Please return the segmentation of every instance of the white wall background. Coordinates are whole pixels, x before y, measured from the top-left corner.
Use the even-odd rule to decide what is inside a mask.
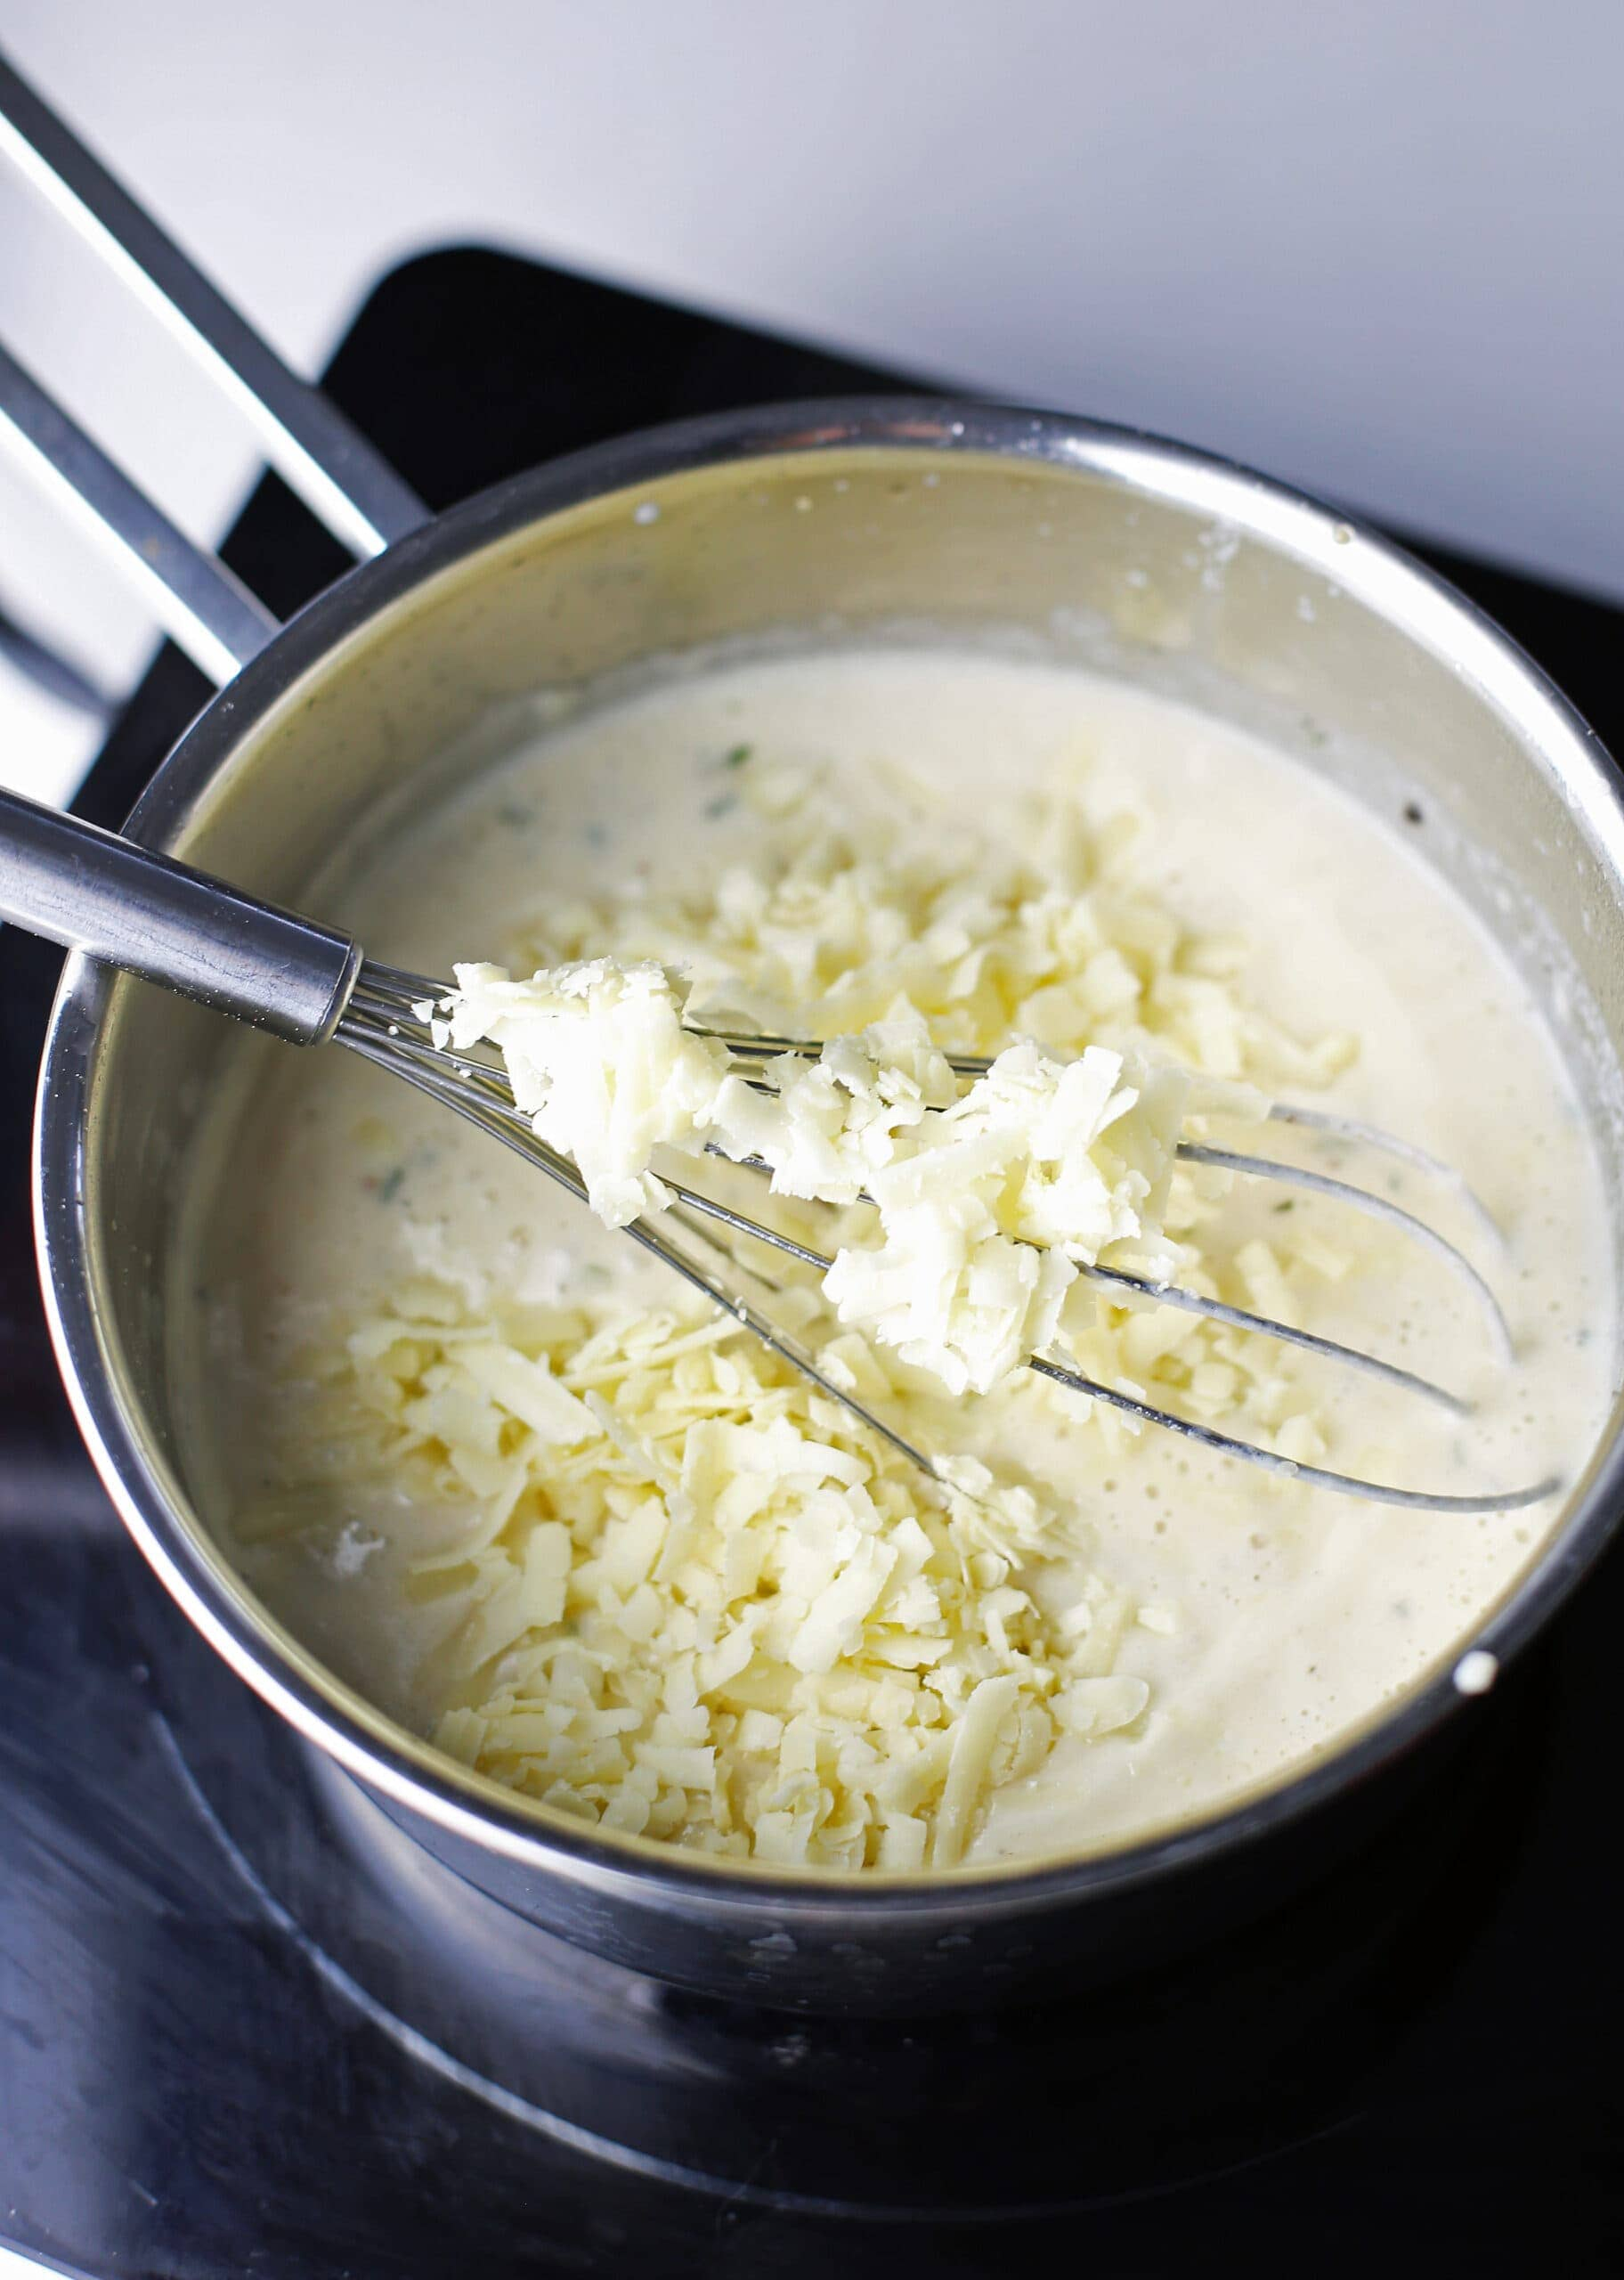
[[[1011,395],[1116,417],[1201,441],[1417,528],[1624,597],[1624,0],[0,0],[0,41],[297,362],[316,366],[377,269],[410,249],[453,236],[481,236]],[[14,183],[0,180],[0,329],[195,529],[218,529],[251,464],[238,425]],[[134,676],[150,638],[110,578],[0,470],[0,597],[66,633],[116,682]],[[8,688],[0,691],[0,772],[43,782],[83,745]]]

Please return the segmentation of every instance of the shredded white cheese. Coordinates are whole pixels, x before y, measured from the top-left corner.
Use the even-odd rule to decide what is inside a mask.
[[[1308,1462],[1327,1453],[1326,1434],[1282,1349],[1267,1340],[1074,1282],[1067,1262],[1092,1259],[1292,1321],[1302,1279],[1340,1280],[1352,1260],[1300,1211],[1231,1251],[1210,1241],[1230,1186],[1226,1174],[1172,1160],[1178,1131],[1202,1137],[1207,1118],[1261,1115],[1274,1088],[1323,1084],[1353,1056],[1350,1037],[1299,1040],[1246,1000],[1244,940],[1192,932],[1133,880],[1136,817],[1090,829],[1070,796],[1044,802],[1027,836],[1041,855],[1020,862],[939,818],[922,841],[883,812],[844,814],[838,835],[821,828],[816,777],[784,768],[744,773],[743,795],[775,821],[766,858],[694,888],[587,900],[546,897],[509,956],[514,965],[569,966],[602,981],[578,983],[575,1049],[595,1056],[597,1072],[565,1113],[581,1116],[614,1087],[616,1050],[597,1016],[629,968],[659,1011],[647,1016],[671,1062],[670,1107],[643,1064],[630,1084],[640,1146],[623,1154],[583,1140],[589,1160],[612,1156],[618,1212],[664,1201],[656,1167],[639,1169],[641,1144],[692,1150],[706,1128],[727,1152],[768,1160],[778,1195],[885,1199],[839,1223],[838,1264],[826,1295],[853,1326],[954,1389],[984,1389],[1051,1342],[1081,1372],[1132,1396],[1166,1402]],[[790,1055],[760,1071],[770,1095],[717,1069],[714,1041],[683,1035],[686,1023],[831,1038],[816,1062]],[[476,1035],[487,1013],[523,1029],[525,984],[485,967],[459,1036]],[[950,1138],[961,1124],[996,1151],[1021,1131],[1019,1178],[976,1175]],[[963,1095],[942,1059],[947,1050],[999,1054],[997,1071]],[[1135,1428],[1096,1404],[1095,1429],[1115,1440]],[[765,1199],[732,1199],[757,1217]]]
[[[1010,832],[1038,852],[1017,858],[986,827],[940,811],[924,833],[880,805],[863,812],[842,793],[838,831],[828,826],[832,796],[816,772],[779,769],[741,777],[743,799],[774,818],[762,855],[711,878],[597,897],[542,896],[507,955],[516,972],[605,956],[656,962],[689,978],[691,1015],[711,1027],[834,1038],[912,1011],[945,1051],[997,1052],[1013,1038],[1033,1038],[1068,1056],[1097,1043],[1263,1088],[1256,1095],[1324,1084],[1355,1056],[1355,1040],[1338,1032],[1303,1042],[1249,1002],[1241,983],[1249,948],[1242,938],[1193,931],[1134,878],[1135,851],[1148,819],[1126,813],[1091,826],[1070,792],[1019,804]],[[917,804],[922,786],[902,786],[905,806]]]
[[[1175,1256],[1161,1241],[1157,1215],[1166,1198],[1189,1083],[1183,1071],[1131,1066],[1120,1053],[1092,1046],[1071,1062],[1030,1042],[1007,1049],[955,1105],[925,1117],[895,1161],[871,1177],[868,1191],[878,1209],[879,1241],[842,1249],[824,1286],[843,1321],[858,1324],[956,1392],[987,1393],[1030,1356],[1052,1347],[1077,1261],[1092,1262],[1122,1244],[1135,1245],[1135,1262],[1168,1276]]]
[[[841,1320],[863,1328],[954,1392],[987,1392],[1054,1339],[1076,1266],[1124,1244],[1165,1277],[1175,1257],[1159,1234],[1190,1080],[1186,1073],[1094,1045],[1070,1060],[1031,1041],[1009,1047],[961,1098],[947,1063],[912,1011],[825,1045],[815,1060],[787,1053],[751,1073],[731,1072],[724,1046],[684,1027],[685,988],[652,961],[625,966],[607,958],[542,971],[519,982],[497,967],[462,965],[445,1006],[454,1051],[489,1040],[503,1056],[516,1100],[544,1139],[574,1157],[598,1216],[618,1226],[667,1200],[650,1166],[657,1147],[701,1155],[708,1146],[769,1165],[775,1192],[845,1207],[861,1200],[877,1207],[877,1234],[842,1248],[824,1285]]]
[[[497,965],[461,965],[455,969],[457,989],[444,1003],[446,1038],[453,1052],[466,1052],[483,1039],[498,1046],[517,1104],[542,1140],[575,1160],[593,1208],[609,1226],[622,1226],[666,1202],[666,1193],[648,1168],[656,1147],[683,1145],[706,1131],[727,1064],[724,1049],[684,1030],[682,991],[657,965],[600,959],[565,965],[518,982]]]
[[[754,1084],[738,1074],[719,1092],[710,1127],[718,1145],[736,1160],[755,1157],[772,1167],[774,1193],[839,1205],[851,1205],[871,1186],[874,1177],[915,1143],[931,1112],[948,1108],[961,1089],[944,1055],[932,1045],[923,1017],[905,1007],[890,1019],[825,1043],[814,1061],[791,1052],[765,1062]]]
[[[962,1857],[994,1787],[1039,1765],[1058,1735],[1117,1732],[1145,1714],[1149,1690],[1136,1680],[1110,1690],[1108,1657],[1134,1612],[1099,1585],[1109,1617],[1085,1629],[1043,1614],[1033,1581],[1052,1556],[1074,1560],[1087,1532],[975,1460],[959,1460],[940,1489],[728,1322],[682,1303],[644,1317],[530,1308],[479,1317],[452,1287],[416,1285],[356,1327],[327,1369],[310,1447],[329,1447],[341,1420],[345,1467],[366,1461],[418,1502],[462,1514],[459,1536],[416,1563],[414,1588],[467,1603],[443,1658],[449,1701],[434,1731],[439,1747],[507,1786],[607,1827],[759,1860],[851,1868],[953,1867]]]
[[[1230,1244],[1218,1238],[1223,1177],[1175,1161],[1176,1139],[1211,1114],[1257,1114],[1273,1087],[1323,1081],[1352,1051],[1345,1038],[1302,1043],[1249,1007],[1238,982],[1245,945],[1193,934],[1130,879],[1131,823],[1087,832],[1071,802],[1055,803],[1035,866],[1005,860],[978,835],[922,848],[896,825],[860,815],[824,831],[809,778],[752,769],[742,794],[777,820],[770,859],[695,887],[543,904],[509,965],[459,968],[457,998],[423,1012],[455,1052],[494,1043],[540,1136],[576,1161],[599,1213],[617,1225],[663,1205],[662,1152],[719,1147],[769,1163],[774,1177],[738,1201],[759,1216],[827,1198],[835,1264],[822,1291],[791,1263],[782,1290],[829,1381],[905,1426],[923,1385],[998,1389],[1000,1403],[1081,1405],[1012,1365],[1056,1340],[1086,1376],[1314,1461],[1325,1433],[1278,1343],[1077,1279],[1077,1264],[1100,1259],[1291,1320],[1305,1277],[1340,1279],[1352,1261],[1298,1212]],[[239,1523],[243,1540],[306,1529],[332,1500],[321,1486],[371,1476],[417,1509],[455,1515],[449,1541],[414,1562],[410,1590],[451,1604],[452,1632],[437,1664],[439,1747],[516,1791],[611,1828],[778,1863],[911,1870],[961,1861],[995,1788],[1037,1767],[1058,1738],[1091,1746],[1156,1714],[1146,1680],[1116,1666],[1125,1640],[1177,1630],[1176,1609],[1134,1606],[1096,1567],[1086,1523],[951,1449],[939,1400],[918,1433],[940,1453],[941,1490],[743,1333],[682,1302],[637,1319],[593,1305],[512,1302],[426,1241],[409,1247],[414,1273],[314,1364],[302,1459]],[[756,1087],[691,1024],[829,1038],[819,1056],[766,1063]],[[987,1076],[965,1088],[946,1065],[946,1050],[998,1055]],[[1135,1428],[1098,1404],[1092,1426],[1110,1443]],[[1068,1575],[1069,1605],[1043,1579]]]

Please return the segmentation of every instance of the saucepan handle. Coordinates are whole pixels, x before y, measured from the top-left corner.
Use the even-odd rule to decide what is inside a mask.
[[[217,686],[225,684],[278,630],[275,616],[217,559],[192,543],[69,416],[4,347],[0,345],[0,443],[53,492],[71,517],[86,525],[96,539],[115,547],[121,567],[165,628]]]
[[[427,509],[377,452],[322,395],[297,377],[0,55],[0,149],[165,319],[179,338],[248,413],[275,468],[338,539],[361,555],[374,554],[427,519]],[[123,475],[13,359],[0,351],[0,442],[48,476],[134,573],[170,632],[217,683],[227,679],[269,639],[276,622],[215,558],[191,543]]]
[[[119,966],[296,1044],[319,1044],[331,1034],[347,1004],[361,962],[360,949],[349,937],[251,897],[210,875],[80,819],[0,788],[0,919]]]

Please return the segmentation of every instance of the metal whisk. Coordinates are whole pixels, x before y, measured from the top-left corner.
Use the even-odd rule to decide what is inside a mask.
[[[513,1149],[582,1200],[586,1188],[574,1163],[537,1136],[527,1116],[516,1106],[506,1074],[494,1055],[454,1053],[435,1043],[425,1010],[447,998],[447,984],[365,961],[335,1031],[336,1040],[402,1078]],[[1521,1509],[1554,1492],[1555,1480],[1515,1490],[1452,1495],[1395,1487],[1299,1461],[1143,1401],[1044,1356],[1032,1356],[1026,1367],[1139,1421],[1180,1434],[1216,1453],[1349,1495],[1418,1510],[1477,1513]],[[1437,1230],[1385,1197],[1315,1169],[1187,1140],[1176,1148],[1180,1160],[1323,1195],[1384,1221],[1441,1258],[1474,1290],[1500,1360],[1513,1360],[1511,1334],[1494,1291],[1471,1261]],[[1372,1377],[1464,1420],[1472,1405],[1439,1384],[1385,1359],[1265,1315],[1185,1289],[1096,1265],[1078,1271],[1099,1286],[1276,1340]],[[935,1461],[824,1373],[784,1330],[651,1223],[639,1219],[622,1231],[712,1299],[821,1390],[934,1478]],[[1275,1104],[1269,1116],[1396,1157],[1452,1188],[1488,1232],[1493,1223],[1458,1171],[1415,1145],[1362,1122],[1292,1104]],[[670,1215],[702,1236],[717,1227],[769,1248],[824,1274],[830,1257],[673,1177],[662,1168],[660,1182],[677,1199]],[[695,1027],[693,1032],[723,1044],[744,1069],[787,1053],[816,1058],[821,1042]],[[985,1056],[945,1055],[954,1073],[972,1079],[991,1067]],[[756,1274],[731,1248],[712,1243],[733,1264]],[[771,1168],[758,1159],[743,1159],[743,1168],[765,1174]]]
[[[419,1089],[517,1152],[580,1198],[586,1188],[573,1163],[541,1142],[515,1103],[504,1072],[495,1063],[441,1049],[418,1008],[445,997],[446,984],[372,964],[351,939],[90,824],[0,790],[0,916],[303,1046],[334,1039]],[[1151,1405],[1041,1355],[1027,1367],[1142,1422],[1178,1433],[1214,1452],[1349,1495],[1417,1510],[1468,1514],[1517,1510],[1550,1495],[1558,1482],[1465,1496],[1396,1487],[1301,1462]],[[1474,1291],[1502,1361],[1513,1359],[1509,1331],[1491,1289],[1466,1256],[1432,1227],[1386,1198],[1309,1168],[1188,1141],[1177,1148],[1181,1160],[1325,1195],[1381,1219],[1442,1258]],[[1440,1385],[1376,1356],[1190,1291],[1092,1265],[1080,1270],[1100,1286],[1277,1340],[1377,1379],[1462,1419],[1471,1406]],[[935,1460],[825,1374],[792,1339],[728,1282],[655,1225],[639,1219],[623,1232],[710,1299],[814,1385],[934,1478],[942,1478]],[[832,1263],[826,1255],[662,1173],[677,1202],[667,1216],[748,1273],[724,1237],[755,1241],[823,1273]],[[1490,1226],[1457,1172],[1414,1146],[1375,1128],[1315,1110],[1280,1104],[1271,1116],[1384,1152],[1449,1185]],[[746,1067],[788,1051],[816,1055],[818,1043],[710,1031]],[[948,1056],[956,1072],[972,1078],[990,1065],[983,1058]]]

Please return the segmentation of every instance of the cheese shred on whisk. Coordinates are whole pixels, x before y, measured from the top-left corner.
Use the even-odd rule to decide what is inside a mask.
[[[1052,1341],[1079,1264],[1105,1260],[1165,1282],[1178,1261],[1160,1226],[1192,1086],[1187,1071],[1092,1044],[1072,1060],[1029,1040],[1006,1048],[960,1098],[953,1072],[914,1009],[825,1044],[812,1060],[789,1052],[739,1073],[721,1041],[686,1026],[686,989],[653,962],[626,965],[608,958],[543,971],[519,981],[495,965],[460,965],[434,1028],[455,1053],[488,1040],[499,1048],[518,1106],[544,1141],[574,1159],[599,1217],[618,1226],[671,1200],[652,1167],[657,1150],[717,1153],[770,1167],[775,1193],[839,1206],[872,1202],[879,1230],[840,1248],[823,1287],[842,1321],[863,1329],[954,1393],[987,1393]]]

